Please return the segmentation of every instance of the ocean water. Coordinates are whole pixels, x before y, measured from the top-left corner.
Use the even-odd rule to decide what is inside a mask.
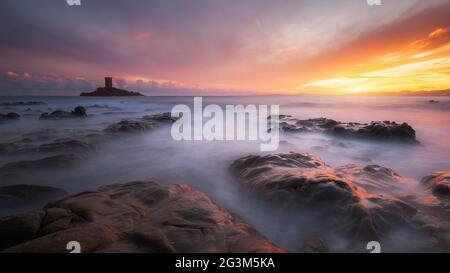
[[[106,139],[96,143],[95,151],[87,154],[83,163],[78,166],[58,171],[43,171],[24,178],[12,178],[7,181],[0,181],[0,185],[29,184],[46,185],[62,188],[73,194],[103,185],[141,180],[152,180],[164,183],[186,183],[206,193],[219,204],[239,215],[272,241],[295,252],[303,235],[318,229],[319,225],[308,220],[295,219],[289,214],[278,216],[277,222],[265,206],[242,193],[227,170],[234,160],[247,155],[261,153],[259,141],[174,141],[170,134],[170,125],[142,133],[126,134],[118,138]],[[349,164],[365,165],[376,164],[391,168],[403,176],[409,178],[416,187],[406,188],[404,194],[410,194],[420,190],[418,180],[436,171],[450,170],[450,97],[372,97],[354,96],[350,97],[294,96],[260,96],[254,97],[203,97],[203,105],[216,104],[223,106],[229,104],[280,105],[280,114],[287,114],[302,119],[324,117],[346,122],[392,121],[409,123],[416,131],[420,145],[406,145],[399,143],[338,139],[318,134],[282,134],[282,144],[277,152],[308,152],[318,155],[328,164],[333,167]],[[193,97],[140,97],[118,98],[56,97],[2,97],[0,102],[29,101],[44,102],[48,105],[22,106],[0,106],[0,113],[16,112],[23,116],[20,120],[0,123],[0,143],[7,143],[29,138],[36,144],[48,143],[58,139],[72,138],[90,142],[91,136],[100,132],[111,124],[126,119],[138,118],[146,115],[169,112],[175,104],[193,105]],[[89,117],[85,119],[39,120],[40,113],[59,109],[68,111],[79,105],[87,108]],[[0,155],[0,166],[10,162],[43,158],[43,154],[23,154]],[[440,103],[430,103],[431,98]],[[299,233],[299,220],[302,228]],[[9,212],[16,212],[13,207]]]

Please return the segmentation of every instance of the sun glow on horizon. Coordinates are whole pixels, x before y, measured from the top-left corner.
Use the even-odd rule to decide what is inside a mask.
[[[447,28],[437,28],[429,33],[425,39],[416,40],[400,50],[375,58],[371,61],[365,64],[357,64],[356,71],[351,71],[351,76],[342,76],[337,78],[321,79],[310,82],[298,87],[299,90],[319,92],[352,94],[366,92],[384,92],[413,91],[442,90],[450,88],[450,36]]]

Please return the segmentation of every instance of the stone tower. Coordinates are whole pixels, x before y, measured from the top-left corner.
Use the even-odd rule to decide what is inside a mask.
[[[106,89],[110,89],[113,88],[113,81],[112,77],[105,77],[105,87]]]

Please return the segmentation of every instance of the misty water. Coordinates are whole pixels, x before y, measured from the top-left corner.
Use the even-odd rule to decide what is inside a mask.
[[[301,236],[317,231],[321,223],[310,222],[314,217],[298,217],[288,213],[275,215],[261,203],[247,196],[229,173],[228,167],[236,159],[251,154],[260,154],[260,143],[256,141],[173,141],[170,132],[170,124],[144,133],[126,134],[118,138],[107,139],[95,143],[95,150],[87,154],[82,164],[72,168],[34,173],[31,177],[19,178],[0,181],[0,186],[20,184],[31,184],[51,186],[61,188],[73,194],[108,184],[150,180],[166,183],[186,183],[208,194],[214,201],[243,218],[271,241],[296,252]],[[436,171],[450,170],[450,98],[414,97],[366,97],[360,96],[344,97],[298,96],[263,96],[259,97],[203,97],[203,103],[224,105],[231,104],[275,104],[280,105],[280,113],[303,119],[325,117],[345,122],[395,121],[408,123],[415,129],[420,145],[341,139],[319,134],[281,134],[282,141],[277,152],[306,152],[318,155],[328,164],[333,167],[349,164],[365,165],[376,164],[391,168],[411,181],[411,186],[404,189],[405,194],[413,194],[420,179]],[[0,102],[29,101],[44,101],[48,105],[20,106],[0,106],[0,113],[15,112],[23,116],[19,120],[0,123],[0,143],[14,142],[27,138],[32,139],[34,144],[49,143],[56,139],[69,138],[90,142],[89,136],[100,132],[111,124],[126,119],[140,118],[145,115],[168,112],[177,104],[193,105],[193,97],[84,98],[78,97],[1,97]],[[87,107],[89,118],[79,119],[39,120],[40,113],[59,109],[68,111],[79,105]],[[0,155],[0,165],[16,161],[38,159],[48,156],[38,153]],[[13,207],[2,214],[18,212]],[[430,103],[431,98],[440,103]],[[339,239],[335,249],[339,249]]]

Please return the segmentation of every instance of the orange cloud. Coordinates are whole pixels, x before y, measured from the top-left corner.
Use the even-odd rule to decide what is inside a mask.
[[[441,27],[436,29],[429,33],[427,38],[419,40],[413,41],[415,42],[411,43],[410,47],[414,49],[429,49],[434,48],[441,45],[446,42],[450,41],[450,36],[447,28],[441,28]]]
[[[448,29],[444,28],[437,28],[437,29],[430,33],[429,36],[430,38],[437,37],[441,36],[448,33]]]

